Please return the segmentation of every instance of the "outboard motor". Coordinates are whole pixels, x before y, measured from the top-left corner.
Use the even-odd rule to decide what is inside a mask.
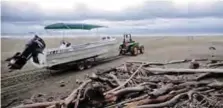
[[[9,69],[21,69],[32,56],[32,58],[33,62],[37,64],[41,63],[40,62],[38,58],[38,55],[42,53],[46,46],[44,41],[42,40],[44,39],[42,39],[36,35],[34,35],[36,36],[27,43],[25,48],[23,52],[22,53],[18,52],[13,56],[10,58],[6,60],[9,61],[9,65],[8,63]]]

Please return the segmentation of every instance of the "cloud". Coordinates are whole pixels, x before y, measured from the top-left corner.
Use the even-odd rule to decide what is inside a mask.
[[[147,33],[164,32],[162,33],[171,32],[181,32],[185,33],[190,32],[222,32],[223,26],[223,1],[220,0],[208,3],[190,3],[186,6],[180,7],[175,5],[173,2],[165,0],[157,1],[149,0],[140,5],[135,6],[126,8],[120,11],[110,11],[91,9],[85,4],[77,4],[69,10],[63,11],[64,10],[51,11],[47,11],[42,9],[39,5],[34,2],[10,1],[2,1],[2,33],[25,33],[33,31],[43,32],[43,27],[48,24],[59,22],[80,22],[96,24],[107,25],[112,29],[105,32],[111,33],[115,32],[116,33],[130,32],[137,33]]]
[[[38,6],[38,5],[33,3],[19,2],[2,1],[2,8],[1,10],[2,14],[1,12],[2,21],[34,21],[41,20],[41,19],[43,16],[42,12]]]
[[[32,21],[45,20],[43,21],[50,20],[82,20],[95,19],[118,20],[140,20],[145,19],[160,18],[186,18],[209,17],[222,17],[223,15],[223,1],[217,1],[202,5],[189,3],[188,6],[180,7],[175,6],[171,1],[146,1],[143,5],[139,5],[134,7],[130,7],[118,12],[110,12],[102,10],[99,10],[89,9],[86,4],[81,4],[75,5],[78,7],[73,8],[68,11],[62,11],[48,12],[42,9],[38,5],[33,2],[29,2],[28,4],[24,2],[18,1],[17,2],[3,1],[2,4],[2,20],[5,21]]]

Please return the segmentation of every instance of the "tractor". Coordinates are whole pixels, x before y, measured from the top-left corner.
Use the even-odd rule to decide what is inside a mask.
[[[137,56],[139,54],[143,54],[144,52],[144,46],[139,44],[139,43],[132,40],[131,34],[124,34],[124,37],[123,42],[119,47],[120,52],[119,53],[120,55],[124,55],[128,53],[129,53],[134,56]]]

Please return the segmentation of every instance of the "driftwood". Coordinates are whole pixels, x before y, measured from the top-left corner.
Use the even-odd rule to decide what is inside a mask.
[[[180,93],[183,93],[187,91],[189,89],[187,88],[180,90],[172,92],[172,93],[157,97],[158,98],[149,98],[142,100],[140,100],[140,101],[127,104],[129,106],[136,106],[134,107],[138,106],[140,107],[139,105],[143,105],[152,103],[163,103],[159,104],[155,104],[147,107],[163,107],[161,106],[166,104],[169,105],[170,102],[175,101],[177,101],[175,100],[179,98],[173,99],[171,100],[173,101],[167,102],[164,101],[166,101],[177,95],[180,95]],[[141,106],[141,107],[145,107],[146,106]],[[161,102],[165,102],[166,103],[164,103]]]
[[[172,64],[183,63],[192,61],[193,60],[189,60],[185,59],[186,60],[175,60],[167,62],[166,64]]]
[[[109,95],[105,97],[107,98],[111,98],[114,99],[110,101],[114,101],[118,99],[117,98],[129,93],[134,92],[140,92],[145,90],[147,88],[140,86],[138,87],[130,87],[119,90],[118,91],[112,92],[106,95]]]
[[[176,69],[172,68],[167,69],[155,68],[146,68],[144,69],[155,74],[161,74],[176,73],[214,73],[223,74],[223,69],[178,69],[180,68]]]
[[[78,93],[77,98],[74,100],[76,100],[75,103],[75,107],[73,108],[77,108],[79,103],[81,92],[80,94],[81,90],[81,88]]]
[[[112,77],[116,82],[119,86],[120,85],[122,84],[116,76],[112,74],[108,74],[108,76]]]
[[[207,67],[212,68],[210,67],[214,67],[223,66],[223,63],[222,62],[220,63],[209,64]]]
[[[114,92],[113,94],[117,96],[118,94],[120,96],[127,93],[134,92],[138,92],[142,91],[146,89],[146,88],[141,86],[139,87],[128,87]]]
[[[126,63],[137,63],[144,64],[144,67],[149,67],[147,66],[154,65],[161,66],[165,65],[165,63],[155,62],[150,62],[136,61],[129,61]]]
[[[162,62],[164,63],[158,62],[153,62],[139,61],[127,61],[127,63],[137,63],[144,64],[144,66],[155,65],[161,65],[159,66],[170,64],[174,64],[183,63],[190,62],[194,60],[195,61],[206,61],[209,59],[203,58],[205,59],[200,58],[202,59],[190,59],[178,60],[174,60],[167,62]]]
[[[113,89],[105,93],[105,95],[108,93],[112,92],[119,89],[127,84],[135,75],[140,69],[143,65],[140,65],[136,71],[132,74],[128,80],[127,80],[121,85],[116,88]]]
[[[38,103],[23,105],[18,106],[15,108],[34,108],[47,107],[51,105],[60,104],[64,103],[64,101],[55,101],[51,102],[46,102]]]
[[[131,99],[124,101],[120,102],[120,103],[109,106],[105,107],[106,108],[113,108],[119,106],[124,105],[124,104],[128,106],[130,102],[132,102],[144,99],[149,96],[147,95],[144,95]]]
[[[169,89],[173,88],[173,84],[169,83],[170,84],[164,85],[160,88],[158,89],[156,89],[152,92],[148,94],[154,96],[156,97],[161,95],[167,92],[169,91],[167,90],[171,90]]]
[[[64,100],[65,106],[69,106],[67,105],[70,104],[77,94],[78,90],[83,89],[83,87],[87,85],[91,80],[87,80],[87,81],[80,85],[81,86],[77,89],[73,90],[73,92]]]
[[[196,80],[200,80],[208,76],[212,75],[212,73],[203,73],[199,75],[196,79]]]
[[[164,102],[170,99],[175,95],[172,94],[166,94],[168,95],[161,96],[154,99],[147,99],[141,100],[137,102],[130,103],[126,104],[127,106],[126,105],[127,108],[130,107],[135,107],[141,105],[147,104],[154,103]]]
[[[88,80],[82,82],[78,88],[73,90],[64,100],[58,101],[37,103],[18,106],[18,108],[38,108],[42,107],[45,108],[70,107],[74,108],[91,107],[102,107],[111,108],[115,107],[140,108],[154,108],[171,107],[178,108],[179,106],[183,108],[188,105],[198,107],[221,107],[223,99],[221,93],[222,95],[223,82],[215,80],[213,80],[216,76],[221,77],[223,73],[223,69],[195,69],[167,68],[151,68],[151,65],[158,65],[175,64],[203,60],[208,60],[206,59],[198,59],[190,60],[186,59],[184,60],[178,60],[167,62],[162,63],[154,62],[145,62],[137,61],[127,62],[120,66],[112,68],[101,70],[91,76],[88,77]]]
[[[117,84],[121,83],[117,80],[119,79],[113,79],[117,82],[115,83],[113,83],[113,82],[109,80],[110,79],[106,77],[102,77],[95,74],[92,75],[94,76],[88,77],[91,79],[95,81],[99,81],[108,83],[110,86],[114,87],[119,86]],[[106,76],[110,76],[112,75],[108,75]]]
[[[174,91],[168,94],[160,96],[156,98],[149,98],[151,97],[144,99],[143,99],[139,101],[134,102],[126,104],[128,106],[126,107],[131,106],[135,106],[148,104],[153,103],[157,103],[164,102],[170,99],[178,94],[183,93],[189,90],[188,88],[186,88],[176,91]]]
[[[185,93],[182,93],[175,96],[175,97],[170,100],[163,103],[156,104],[152,104],[146,105],[137,106],[137,108],[157,108],[166,107],[176,103],[176,101],[177,103],[179,99],[184,96],[188,94]],[[168,96],[164,96],[159,98],[160,99],[155,101],[164,101],[172,97],[172,95]],[[152,101],[151,103],[153,103]]]

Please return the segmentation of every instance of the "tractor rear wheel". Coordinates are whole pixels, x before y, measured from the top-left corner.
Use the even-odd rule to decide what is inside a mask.
[[[138,54],[138,48],[136,47],[134,47],[131,52],[133,56],[137,56]]]
[[[141,46],[140,49],[140,53],[143,54],[145,50],[144,51],[144,46]]]

